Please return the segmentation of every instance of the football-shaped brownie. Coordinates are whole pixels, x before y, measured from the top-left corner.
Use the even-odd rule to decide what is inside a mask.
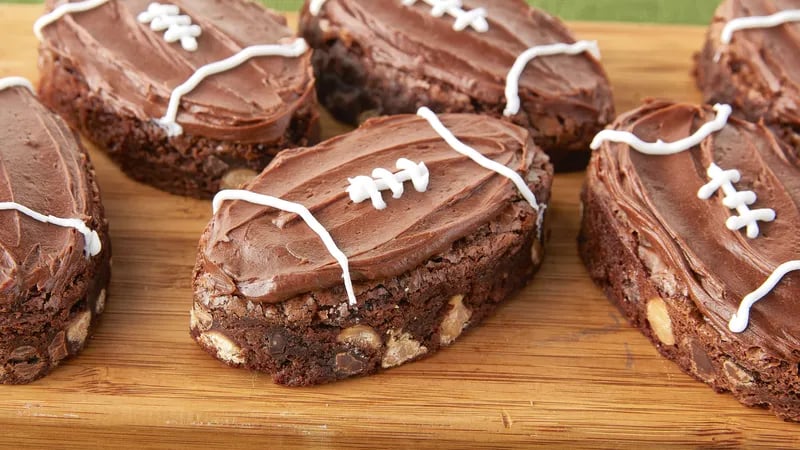
[[[770,407],[781,418],[800,421],[800,323],[797,319],[800,309],[800,168],[796,153],[764,126],[733,119],[729,105],[700,106],[654,101],[617,119],[612,129],[601,132],[593,143],[597,150],[590,164],[583,199],[584,210],[580,249],[591,275],[629,320],[654,342],[660,352],[691,375],[720,391],[729,391],[745,405]]]
[[[111,155],[126,173],[136,179],[174,193],[208,198],[223,186],[237,186],[246,174],[255,175],[282,149],[311,143],[317,139],[318,118],[309,49],[303,40],[293,37],[283,18],[252,1],[185,0],[162,4],[141,0],[94,0],[71,2],[47,0],[48,13],[40,18],[33,29],[41,38],[39,63],[42,77],[39,89],[41,99]]]
[[[374,115],[412,113],[423,105],[439,112],[476,113],[500,117],[527,128],[536,141],[550,156],[558,171],[584,168],[589,157],[588,145],[592,137],[614,118],[612,93],[604,71],[598,60],[599,54],[596,42],[576,41],[571,32],[557,18],[529,6],[525,0],[466,0],[462,1],[404,0],[312,0],[301,11],[301,32],[315,50],[313,60],[320,101],[341,121],[356,123]]]
[[[800,32],[800,0],[726,0],[718,8],[709,29],[705,46],[697,61],[697,82],[707,102],[712,103],[720,102],[734,105],[735,113],[754,122],[763,118],[781,137],[796,147],[800,147],[800,66],[796,57]]]
[[[85,344],[91,328],[104,308],[109,277],[110,248],[103,208],[89,157],[74,134],[63,121],[37,101],[28,82],[19,78],[0,79],[0,383],[9,384],[27,383],[45,375],[64,359],[77,353]]]
[[[311,385],[371,373],[429,355],[452,342],[466,329],[475,326],[530,279],[542,261],[543,220],[553,174],[547,156],[536,146],[526,130],[507,122],[476,115],[448,114],[439,118],[426,108],[419,114],[370,119],[361,128],[313,147],[284,151],[253,181],[240,190],[221,191],[214,200],[215,214],[201,238],[194,280],[194,306],[191,313],[191,334],[203,348],[227,364],[272,373],[276,382],[287,385]]]

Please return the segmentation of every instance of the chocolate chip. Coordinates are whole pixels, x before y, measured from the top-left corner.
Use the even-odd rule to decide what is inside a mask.
[[[270,354],[274,356],[277,355],[282,355],[284,354],[287,342],[286,337],[280,332],[276,332],[270,336],[268,346]]]

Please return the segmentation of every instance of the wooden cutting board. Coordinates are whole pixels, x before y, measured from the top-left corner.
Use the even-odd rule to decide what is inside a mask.
[[[571,441],[573,446],[641,447],[674,443],[703,447],[800,446],[800,426],[779,421],[767,411],[743,407],[729,395],[719,394],[682,373],[674,364],[660,357],[647,340],[628,325],[591,282],[577,256],[578,198],[582,173],[556,177],[547,259],[536,280],[479,328],[461,337],[455,345],[429,358],[374,376],[313,388],[291,389],[274,385],[268,376],[227,368],[204,353],[189,337],[190,279],[199,234],[211,216],[210,203],[168,195],[127,179],[101,152],[92,151],[113,236],[114,271],[107,310],[88,348],[44,379],[27,386],[0,386],[0,445],[84,448],[79,439],[104,447],[137,442],[137,447],[231,447],[259,443],[263,447],[440,447],[451,448],[506,447],[513,444],[563,444]],[[599,39],[607,70],[614,85],[619,112],[632,108],[645,96],[700,101],[690,76],[692,55],[702,45],[704,29],[692,27],[574,23],[573,28],[582,39]],[[30,30],[40,6],[0,5],[0,76],[21,75],[36,80],[36,42]],[[328,119],[323,124],[328,136],[344,130]]]

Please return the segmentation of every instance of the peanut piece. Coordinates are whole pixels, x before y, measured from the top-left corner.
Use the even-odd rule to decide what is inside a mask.
[[[428,349],[412,338],[410,334],[406,332],[396,332],[392,330],[389,333],[389,340],[387,344],[387,349],[382,359],[382,367],[387,368],[394,367],[419,356],[427,353]]]
[[[337,342],[349,344],[354,346],[363,347],[374,350],[382,347],[382,342],[381,338],[375,330],[368,326],[362,325],[356,325],[342,330],[337,337]]]
[[[201,334],[199,338],[202,344],[208,348],[215,350],[218,358],[228,363],[236,365],[244,364],[245,360],[240,347],[230,339],[222,333],[218,331],[209,331]]]
[[[88,310],[80,312],[67,328],[66,333],[67,340],[71,343],[81,345],[84,343],[88,335],[89,326],[91,322],[91,311]]]
[[[449,302],[451,306],[450,310],[443,320],[440,327],[440,343],[443,345],[449,345],[460,335],[471,317],[472,313],[463,303],[463,295],[452,296]]]
[[[235,189],[248,182],[258,175],[254,170],[243,168],[238,168],[230,171],[224,175],[221,181],[221,188],[226,189]]]
[[[654,297],[647,302],[647,318],[651,328],[656,336],[663,344],[671,346],[675,344],[675,339],[672,331],[671,320],[664,300],[658,297]]]

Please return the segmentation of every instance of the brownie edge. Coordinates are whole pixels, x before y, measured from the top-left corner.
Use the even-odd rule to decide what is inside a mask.
[[[800,421],[800,405],[796,393],[796,368],[785,361],[760,360],[758,349],[742,348],[731,343],[720,342],[719,334],[703,317],[683,286],[673,286],[672,290],[683,293],[676,297],[665,298],[662,293],[667,290],[650,276],[646,264],[636,252],[640,246],[638,234],[627,227],[619,212],[611,207],[608,192],[598,187],[597,174],[591,171],[582,193],[583,217],[578,243],[580,255],[592,278],[633,327],[638,328],[654,345],[664,357],[673,361],[688,375],[711,386],[717,393],[730,392],[739,402],[752,407],[766,407],[783,420]],[[762,373],[755,372],[752,367],[760,367]]]

